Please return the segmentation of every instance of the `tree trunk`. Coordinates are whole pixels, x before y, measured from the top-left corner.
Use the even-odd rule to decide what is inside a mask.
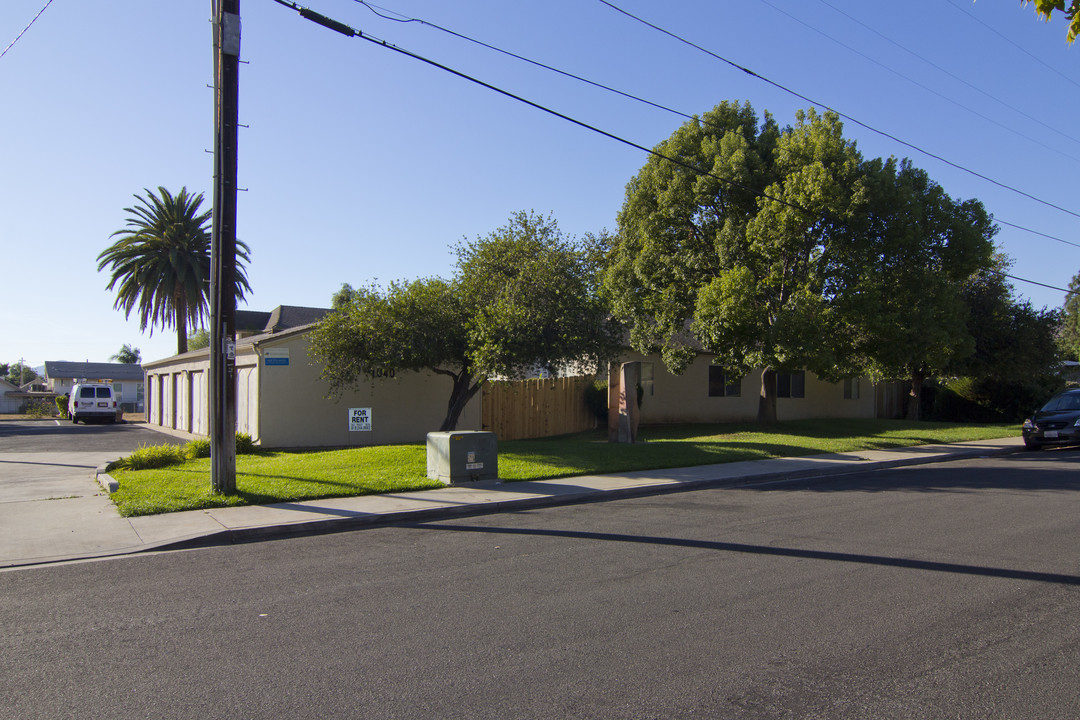
[[[925,376],[919,372],[913,372],[911,378],[911,385],[907,401],[906,419],[916,421],[920,419],[921,394]]]
[[[186,298],[181,294],[177,299],[174,310],[176,314],[174,319],[178,334],[177,341],[177,354],[185,354],[188,350],[188,340],[186,332],[187,328],[187,315]]]
[[[472,385],[472,374],[464,370],[456,375],[452,375],[453,381],[453,388],[449,402],[446,416],[439,430],[445,432],[455,430],[461,414],[469,402],[480,388],[483,382],[482,378]]]
[[[758,414],[758,422],[762,424],[771,424],[777,422],[776,405],[776,372],[770,369],[766,369],[762,372]]]

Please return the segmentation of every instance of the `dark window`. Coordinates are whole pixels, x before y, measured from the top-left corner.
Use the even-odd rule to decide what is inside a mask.
[[[94,398],[95,394],[95,389],[92,387],[84,387],[80,389],[80,398],[89,399]]]
[[[786,398],[805,398],[805,371],[796,371],[790,373],[778,372],[776,376],[777,388],[777,397]]]
[[[708,387],[708,393],[710,397],[741,397],[741,378],[737,378],[726,372],[721,367],[715,366],[709,366]]]
[[[112,394],[110,388],[106,387],[96,387],[97,394],[97,398],[111,399]]]
[[[844,399],[859,399],[860,395],[859,378],[853,379],[845,379],[844,384]]]

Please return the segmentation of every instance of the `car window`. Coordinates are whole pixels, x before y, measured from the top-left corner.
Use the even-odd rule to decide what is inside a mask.
[[[112,397],[111,388],[105,387],[97,387],[97,398],[104,398],[108,399]]]
[[[1080,395],[1064,395],[1053,398],[1042,408],[1043,411],[1052,412],[1056,412],[1080,410]]]
[[[80,398],[94,398],[95,395],[93,387],[84,387],[80,389]]]

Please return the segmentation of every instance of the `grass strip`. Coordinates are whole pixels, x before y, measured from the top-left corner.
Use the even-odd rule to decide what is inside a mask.
[[[605,431],[595,431],[559,437],[499,442],[499,477],[508,482],[690,466],[827,453],[838,453],[1015,436],[1019,429],[1012,425],[975,425],[887,420],[834,419],[785,422],[768,427],[751,424],[682,425],[642,428],[640,443],[633,445],[607,444]],[[210,459],[191,460],[165,468],[138,471],[118,470],[111,472],[121,487],[111,497],[124,517],[187,510],[420,490],[444,486],[426,477],[426,449],[423,443],[316,451],[266,451],[237,456],[237,494],[232,497],[214,493],[210,487]]]

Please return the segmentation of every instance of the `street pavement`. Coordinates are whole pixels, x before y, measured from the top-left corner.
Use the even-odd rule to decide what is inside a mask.
[[[424,491],[190,511],[129,518],[121,517],[105,491],[112,479],[104,472],[104,465],[119,455],[114,451],[31,452],[7,451],[0,453],[0,568],[5,568],[104,557],[199,544],[246,542],[290,535],[340,531],[399,522],[411,522],[581,502],[589,502],[710,487],[800,481],[879,469],[1005,454],[1023,450],[1020,437],[995,440],[732,463],[517,483],[481,482]]]

